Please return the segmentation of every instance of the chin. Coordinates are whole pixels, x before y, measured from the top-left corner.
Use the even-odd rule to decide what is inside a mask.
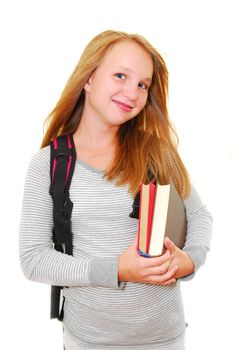
[[[113,114],[111,118],[106,118],[106,117],[102,120],[106,121],[104,122],[111,126],[119,126],[121,125],[130,119],[132,118],[128,118],[118,115],[120,116],[114,116]]]
[[[134,119],[134,118],[138,115],[134,113],[134,116],[131,112],[131,115],[130,113],[128,114],[123,114],[118,116],[118,118],[116,115],[116,122],[117,120],[122,124],[130,120]]]
[[[134,118],[135,117],[130,117],[132,118],[119,118],[117,121],[117,119],[112,121],[113,123],[113,124],[121,126],[119,125],[121,125],[125,123]]]

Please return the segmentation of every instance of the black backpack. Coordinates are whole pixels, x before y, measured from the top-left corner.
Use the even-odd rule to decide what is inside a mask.
[[[76,159],[76,152],[73,137],[70,133],[69,135],[63,135],[56,138],[50,142],[50,148],[51,152],[50,157],[50,172],[51,182],[49,192],[52,197],[53,203],[53,221],[54,225],[53,232],[53,242],[55,250],[71,255],[73,251],[71,225],[71,217],[73,206],[69,196],[69,190],[74,170]],[[62,286],[51,286],[51,304],[50,317],[51,319],[56,318],[61,321],[63,320],[64,312],[64,296],[62,299]],[[129,216],[133,218],[138,218],[139,212],[140,192],[138,192],[133,203],[133,209]]]

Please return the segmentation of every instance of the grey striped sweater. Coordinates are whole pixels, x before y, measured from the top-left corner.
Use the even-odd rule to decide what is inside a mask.
[[[64,325],[77,343],[77,349],[154,349],[159,344],[164,345],[171,342],[181,336],[185,329],[185,323],[183,307],[180,290],[180,279],[172,286],[164,286],[140,283],[118,283],[118,257],[131,243],[137,231],[138,220],[130,218],[129,214],[132,209],[133,197],[129,194],[127,186],[116,187],[114,183],[103,178],[104,172],[93,168],[77,159],[70,191],[71,199],[74,204],[72,216],[72,224],[74,251],[72,257],[53,250],[51,238],[52,226],[52,200],[49,194],[50,174],[50,151],[49,146],[37,152],[31,159],[26,178],[20,226],[20,259],[23,272],[28,279],[49,284],[66,286],[64,290],[65,301],[65,310]],[[190,255],[195,264],[195,273],[182,279],[189,279],[193,277],[197,270],[204,262],[209,249],[212,223],[212,218],[193,187],[190,194],[185,203],[187,222],[187,237],[184,250]]]

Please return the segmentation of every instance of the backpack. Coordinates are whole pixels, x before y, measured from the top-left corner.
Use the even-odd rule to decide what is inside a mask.
[[[54,225],[52,233],[53,245],[56,250],[69,255],[72,255],[73,250],[71,224],[71,217],[73,206],[73,204],[70,199],[69,191],[76,161],[76,152],[72,134],[57,136],[50,144],[50,178],[51,182],[49,192],[52,197],[53,203],[53,221]],[[62,297],[62,286],[51,286],[51,299],[50,318],[52,319],[56,318],[61,321],[63,320],[64,312],[64,297]],[[138,192],[133,202],[132,211],[129,216],[133,218],[138,218],[139,214],[140,192]]]

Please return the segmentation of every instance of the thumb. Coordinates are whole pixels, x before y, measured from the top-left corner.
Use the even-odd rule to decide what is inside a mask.
[[[128,250],[129,248],[131,252],[132,251],[136,252],[137,250],[138,236],[138,235],[137,233],[134,237],[133,241],[132,242],[128,248]]]
[[[136,248],[137,248],[138,239],[138,235],[137,233],[134,237],[134,238],[131,245]]]
[[[174,243],[167,237],[165,237],[164,242],[165,247],[169,250],[171,255],[175,253],[176,247]]]
[[[136,255],[137,253],[137,248],[138,236],[137,233],[134,237],[133,241],[131,243],[127,248],[125,252],[127,254]]]

